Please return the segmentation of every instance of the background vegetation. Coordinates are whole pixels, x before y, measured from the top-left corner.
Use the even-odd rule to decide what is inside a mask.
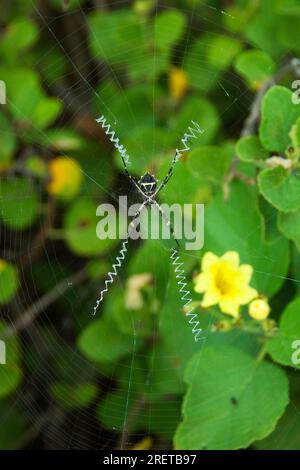
[[[1,338],[7,343],[7,365],[0,365],[0,447],[4,449],[23,448],[126,448],[233,449],[249,447],[259,449],[300,449],[299,365],[292,364],[292,343],[300,337],[299,273],[300,269],[300,105],[292,104],[292,83],[299,75],[299,40],[300,6],[298,0],[214,0],[116,1],[52,0],[35,2],[3,0],[1,16],[0,79],[6,83],[6,103],[0,107],[0,195],[1,243],[0,278]],[[94,119],[105,113],[132,157],[131,173],[137,177],[149,169],[161,178],[166,173],[175,149],[192,119],[199,122],[205,131],[186,158],[178,164],[174,176],[161,196],[161,202],[205,203],[205,248],[183,257],[206,341],[194,342],[182,308],[166,245],[160,241],[132,242],[128,260],[96,318],[90,316],[106,274],[119,249],[119,241],[99,241],[95,235],[97,205],[101,202],[113,202],[120,193],[137,197],[122,170],[121,160]],[[250,316],[245,305],[237,319],[220,312],[218,306],[206,309],[201,306],[202,295],[194,292],[193,276],[200,271],[200,260],[208,250],[220,256],[229,251],[238,252],[241,262],[254,268],[251,284],[271,306],[270,316],[262,322]]]

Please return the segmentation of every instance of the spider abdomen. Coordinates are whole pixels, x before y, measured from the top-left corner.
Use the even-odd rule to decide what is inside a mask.
[[[154,193],[157,187],[157,181],[155,177],[147,172],[141,178],[139,182],[139,185],[142,190],[146,195],[150,195]]]

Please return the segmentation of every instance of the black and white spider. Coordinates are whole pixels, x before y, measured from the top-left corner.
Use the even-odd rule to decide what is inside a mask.
[[[170,232],[178,247],[180,246],[178,241],[175,237],[174,233],[174,229],[168,217],[163,210],[155,198],[157,195],[166,184],[158,186],[158,181],[155,176],[147,172],[137,182],[128,174],[128,175],[142,197],[143,198],[143,202],[140,207],[134,215],[133,219],[131,223],[128,228],[128,232],[140,214],[143,208],[153,206],[159,211]]]
[[[113,284],[114,280],[117,275],[117,269],[120,268],[125,258],[131,229],[144,207],[148,207],[154,205],[161,214],[164,221],[167,225],[173,238],[179,248],[179,243],[174,234],[174,230],[169,219],[155,198],[167,184],[173,174],[174,167],[184,153],[190,150],[188,143],[189,139],[198,137],[203,132],[198,123],[191,121],[194,127],[190,126],[181,140],[183,148],[179,149],[177,148],[169,169],[165,177],[159,185],[155,176],[147,172],[137,181],[131,176],[128,170],[129,157],[124,146],[120,144],[119,138],[116,136],[115,132],[107,122],[105,117],[102,116],[96,120],[101,126],[119,152],[124,166],[124,170],[129,179],[142,197],[143,201],[134,216],[128,227],[127,235],[124,241],[114,264],[105,281],[105,287],[101,290],[99,299],[98,299],[94,308],[94,316],[108,289],[110,284]],[[184,303],[185,315],[189,317],[189,322],[193,329],[195,341],[198,341],[201,330],[198,326],[197,316],[190,305],[192,301],[189,290],[186,289],[186,282],[182,264],[179,260],[178,252],[172,248],[170,257],[174,268],[181,298]]]

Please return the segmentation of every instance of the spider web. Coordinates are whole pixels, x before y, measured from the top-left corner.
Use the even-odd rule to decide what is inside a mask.
[[[133,430],[129,433],[120,433],[115,430],[106,430],[97,420],[94,407],[85,408],[68,414],[59,409],[47,393],[47,386],[56,379],[55,372],[48,364],[63,364],[63,359],[67,354],[70,370],[65,372],[65,377],[81,383],[83,377],[98,377],[98,384],[103,393],[118,391],[115,379],[115,369],[124,368],[127,376],[125,406],[118,408],[106,406],[106,416],[122,416],[125,429],[132,418],[130,399],[132,390],[137,384],[138,360],[144,360],[145,356],[137,347],[138,338],[133,325],[133,340],[127,363],[117,361],[114,366],[99,378],[99,367],[82,357],[74,345],[74,331],[79,334],[91,319],[91,292],[89,286],[78,289],[73,275],[83,264],[64,255],[61,242],[49,239],[43,249],[43,262],[37,268],[29,248],[37,230],[37,225],[23,236],[22,231],[10,232],[3,228],[3,259],[13,259],[25,255],[28,261],[27,269],[20,272],[20,289],[13,305],[15,312],[22,313],[40,298],[40,286],[37,280],[38,273],[48,278],[43,288],[49,290],[60,284],[60,297],[66,313],[64,319],[59,319],[52,302],[40,311],[21,337],[22,343],[27,352],[32,350],[28,364],[29,370],[21,391],[16,393],[14,403],[10,403],[10,408],[24,406],[28,417],[28,429],[20,442],[20,446],[28,446],[35,440],[35,445],[53,449],[77,449],[130,447],[143,436],[153,435],[152,428],[153,412],[151,403],[145,409],[136,405],[135,413],[148,420],[148,427],[144,426],[142,431]],[[53,95],[59,94],[64,102],[64,113],[59,123],[63,128],[76,121],[76,117],[89,111],[94,118],[104,114],[117,132],[122,129],[123,123],[111,107],[105,86],[100,89],[95,80],[95,75],[101,77],[102,84],[113,83],[128,107],[128,116],[138,124],[137,110],[132,106],[126,95],[126,78],[121,69],[112,66],[107,62],[97,62],[91,57],[82,57],[82,47],[86,40],[85,34],[88,16],[97,10],[97,2],[90,2],[88,7],[77,6],[63,12],[56,10],[45,11],[37,4],[33,7],[44,36],[49,39],[49,49],[41,55],[37,68],[42,68],[47,55],[58,48],[68,63],[68,72],[60,77],[61,82],[67,83],[63,90],[59,87],[59,80],[52,82],[49,78],[45,85]],[[191,1],[189,6],[184,9],[188,22],[187,33],[183,42],[174,49],[174,60],[180,57],[183,65],[195,33],[202,32],[198,30],[194,20],[200,15],[206,32],[212,32],[216,29],[226,31],[223,21],[226,11],[209,4],[199,6],[197,1]],[[124,176],[112,194],[102,183],[106,173],[99,162],[95,172],[84,171],[86,187],[84,193],[87,198],[91,195],[93,186],[99,188],[109,200],[116,200],[119,194],[130,194],[133,198],[136,193]],[[243,88],[233,87],[228,76],[219,83],[220,91],[226,96],[227,104],[220,112],[221,118],[235,106],[246,114],[247,97]],[[167,144],[156,139],[155,107],[160,99],[153,79],[152,94],[152,154],[157,147],[161,155],[170,162],[172,156]],[[152,356],[147,368],[141,371],[146,373],[148,392],[152,389],[151,377],[155,372],[155,354],[162,354],[155,342],[159,331],[153,331]],[[131,155],[131,160],[138,160],[145,168],[150,161],[146,156],[148,151],[141,141],[138,155]],[[71,27],[67,34],[63,35],[58,25],[66,18],[71,25],[76,16],[76,29]],[[178,422],[178,414],[164,416],[168,429]],[[153,13],[157,17],[161,8],[172,10],[171,5],[158,2]],[[197,262],[199,254],[183,253],[183,259],[188,266],[192,257]],[[126,280],[119,276],[115,282],[118,289],[126,289]],[[15,323],[14,317],[8,308],[3,310],[3,317]],[[153,52],[153,71],[158,62],[157,49],[154,43]],[[127,1],[114,1],[113,8],[129,6]],[[3,427],[10,418],[9,409],[0,421]],[[166,287],[164,303],[168,303],[170,299],[168,293],[171,280]],[[127,249],[133,253],[138,247],[131,240]],[[17,219],[22,211],[22,202],[27,195],[20,193],[20,214],[16,214]],[[64,208],[57,207],[58,218],[63,214]],[[36,222],[42,231],[43,217]],[[110,255],[110,263],[114,262],[115,252]],[[212,10],[215,14],[213,20],[209,14]],[[241,122],[235,122],[232,127],[239,126]],[[299,283],[300,279],[291,279],[294,283]],[[178,312],[181,307],[178,294]],[[185,188],[178,188],[179,195]],[[160,356],[161,361],[165,361],[166,357]],[[274,275],[266,271],[265,276]],[[165,266],[166,273],[171,266]],[[199,350],[204,346],[200,341]],[[170,394],[173,385],[170,381]],[[122,61],[126,66],[126,57]],[[178,143],[182,136],[178,134]],[[77,314],[84,310],[84,315]],[[98,402],[104,397],[100,395]]]

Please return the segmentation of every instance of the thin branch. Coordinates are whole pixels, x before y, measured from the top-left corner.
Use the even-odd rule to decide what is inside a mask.
[[[105,0],[93,0],[93,4],[94,4],[96,10],[101,11],[105,11],[109,8],[108,7]]]
[[[300,76],[300,59],[293,58],[279,70],[276,75],[269,80],[264,83],[257,93],[250,108],[249,114],[244,123],[240,136],[241,137],[254,134],[260,117],[261,104],[265,94],[272,86],[281,81],[282,77],[286,74],[291,72],[298,77]],[[229,195],[229,186],[231,182],[236,176],[236,168],[240,160],[236,155],[233,159],[224,182],[223,190],[224,194],[224,199],[227,200]]]
[[[146,404],[147,403],[146,398],[144,394],[141,394],[134,403],[131,409],[123,428],[122,433],[119,440],[117,445],[117,449],[124,449],[124,445],[129,441],[130,436],[132,432],[132,429],[139,414]]]
[[[3,335],[3,339],[6,339],[19,332],[22,331],[35,321],[38,315],[46,309],[68,290],[70,286],[78,285],[87,279],[87,274],[84,268],[76,273],[60,282],[51,290],[45,294],[39,299],[35,302],[15,321],[13,325],[7,328]]]
[[[23,256],[19,262],[22,268],[23,269],[33,262],[39,256],[45,245],[48,237],[48,234],[52,227],[55,215],[55,204],[54,199],[50,198],[47,204],[47,210],[44,222],[39,232],[35,236],[31,245],[28,250],[27,254]]]
[[[55,406],[41,414],[37,416],[37,418],[33,425],[29,428],[26,431],[17,441],[15,448],[20,449],[24,448],[27,446],[38,437],[47,423],[51,423],[57,419],[57,416],[61,420],[66,414]]]
[[[244,123],[244,125],[240,135],[242,137],[253,134],[255,132],[258,120],[259,120],[261,104],[264,96],[267,90],[275,83],[275,79],[271,79],[261,86],[261,87],[255,96],[254,100],[250,108],[250,112]]]

